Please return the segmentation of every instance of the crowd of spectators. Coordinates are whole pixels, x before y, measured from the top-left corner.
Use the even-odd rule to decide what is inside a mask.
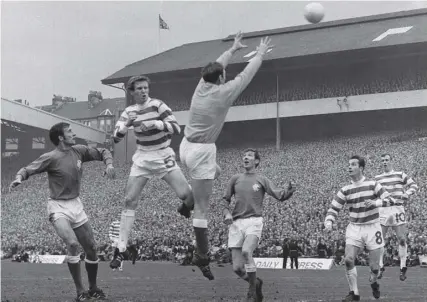
[[[342,65],[323,67],[315,67],[282,71],[277,72],[279,82],[279,102],[341,97],[368,94],[427,89],[427,64],[425,59],[413,59],[409,61],[405,59],[395,59],[391,62],[387,61],[371,62],[361,62],[355,65]],[[165,101],[173,111],[184,111],[189,110],[192,94],[200,78],[190,80],[174,81],[163,83],[153,83],[151,90],[152,95]],[[247,88],[235,102],[234,106],[252,105],[271,102],[276,102],[276,73],[261,72],[256,76]]]
[[[290,179],[298,183],[298,190],[290,200],[282,203],[268,196],[264,202],[264,230],[256,256],[271,257],[280,256],[283,238],[297,239],[304,256],[317,255],[317,243],[320,238],[326,243],[328,256],[342,257],[345,227],[348,222],[347,209],[340,214],[332,233],[324,232],[323,220],[332,198],[338,189],[350,181],[346,172],[348,157],[354,154],[359,154],[367,158],[366,176],[371,177],[380,172],[380,153],[390,152],[394,159],[396,169],[401,169],[414,178],[421,190],[406,205],[409,233],[411,259],[416,263],[417,255],[427,253],[427,164],[426,141],[418,138],[427,136],[427,132],[410,132],[393,132],[371,133],[358,136],[330,138],[316,141],[284,143],[280,152],[275,150],[274,145],[252,145],[259,150],[261,157],[260,171],[279,186],[285,186]],[[136,213],[137,219],[131,235],[131,240],[137,240],[141,260],[184,261],[193,248],[194,239],[191,220],[184,219],[175,211],[180,202],[173,191],[162,181],[151,181],[145,189]],[[31,178],[12,192],[3,194],[1,206],[2,216],[1,226],[2,256],[8,256],[26,251],[30,254],[36,252],[43,254],[65,254],[65,247],[48,222],[46,204],[48,197],[47,175],[39,175]],[[98,244],[100,254],[108,254],[108,231],[110,223],[118,218],[123,205],[123,196],[130,165],[116,163],[116,180],[110,180],[102,176],[104,165],[99,162],[84,163],[81,196]],[[227,261],[227,227],[224,223],[220,203],[227,183],[232,175],[241,171],[242,147],[218,149],[218,160],[223,172],[220,178],[215,181],[210,206],[209,231],[213,257],[218,261]],[[393,243],[390,253],[394,257],[397,248],[396,239],[389,233],[386,237]],[[33,159],[17,163],[26,164]]]

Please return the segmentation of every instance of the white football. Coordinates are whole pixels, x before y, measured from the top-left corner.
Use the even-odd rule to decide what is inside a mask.
[[[307,21],[311,23],[319,23],[324,17],[324,10],[323,6],[319,3],[310,3],[305,6],[305,11],[304,15]]]

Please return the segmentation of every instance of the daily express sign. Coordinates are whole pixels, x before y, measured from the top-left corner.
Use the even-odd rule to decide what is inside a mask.
[[[332,268],[333,264],[333,259],[313,258],[298,258],[299,269],[328,270]],[[283,269],[283,258],[254,258],[255,263],[257,268],[266,269]],[[288,258],[286,269],[290,269],[290,259]]]

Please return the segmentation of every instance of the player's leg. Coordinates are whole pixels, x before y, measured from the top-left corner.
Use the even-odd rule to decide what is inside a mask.
[[[58,217],[57,214],[51,214],[50,219],[55,230],[58,235],[63,241],[67,246],[67,262],[70,273],[74,281],[76,287],[77,295],[77,301],[84,301],[88,296],[83,285],[81,275],[80,258],[78,248],[79,250],[79,243],[77,238],[74,232],[68,219],[64,217]]]
[[[135,220],[135,211],[137,207],[139,198],[141,194],[143,189],[147,183],[149,179],[142,175],[138,175],[138,171],[140,168],[135,165],[133,165],[125,190],[125,208],[121,214],[120,228],[119,239],[119,245],[118,247],[121,253],[125,252],[127,247],[128,240],[131,229]]]
[[[207,230],[208,220],[209,199],[212,193],[213,181],[217,172],[216,155],[216,146],[213,144],[194,144],[190,143],[184,138],[180,146],[180,152],[181,158],[188,169],[190,176],[192,180],[191,184],[194,198],[194,213],[193,224],[196,240],[196,247],[193,259],[193,263],[200,268],[204,276],[213,281],[213,277],[209,266],[210,260],[208,255],[209,247],[208,234]]]
[[[194,200],[192,191],[190,186],[187,181],[187,180],[181,170],[182,169],[175,169],[168,172],[162,179],[174,190],[177,195],[182,201],[182,205],[178,211],[182,215],[187,218],[190,218],[191,212],[194,206]]]
[[[259,236],[254,234],[247,234],[243,244],[242,251],[242,256],[244,260],[245,264],[245,270],[247,274],[248,278],[249,286],[248,299],[255,299],[255,301],[262,301],[263,297],[262,292],[262,287],[263,281],[255,275],[257,270],[255,262],[253,258],[253,253],[258,245],[259,240]]]
[[[231,247],[232,264],[233,272],[234,270],[235,274],[244,280],[248,282],[249,282],[249,278],[246,272],[245,267],[245,262],[242,255],[242,248],[237,247],[233,247],[232,249]]]
[[[349,285],[350,291],[349,295],[345,297],[343,301],[359,301],[360,297],[357,282],[357,271],[355,265],[355,260],[357,256],[360,252],[361,248],[357,242],[358,245],[346,244],[345,249],[345,255],[344,259],[346,270],[346,276]]]
[[[213,179],[192,179],[193,189],[193,194],[195,199],[193,224],[195,232],[197,248],[198,252],[205,256],[208,252],[209,248],[208,244],[207,229],[208,214],[209,204],[209,199],[212,193],[213,183]]]
[[[120,256],[120,251],[118,247],[118,239],[115,243],[114,241],[113,248],[114,248],[112,260],[110,262],[110,268],[114,269],[112,270],[115,271],[120,265],[120,263],[113,263],[116,261],[113,259],[118,259]]]
[[[382,249],[382,253],[379,260],[379,270],[378,279],[381,279],[383,275],[385,270],[384,263],[384,255],[385,249]],[[388,229],[388,226],[384,225],[381,225],[382,233],[384,238],[387,233]]]
[[[401,281],[405,281],[407,277],[406,276],[407,266],[406,268],[407,250],[407,246],[406,237],[408,232],[407,228],[406,223],[405,224],[401,224],[393,227],[393,229],[396,233],[398,239],[399,245],[398,252],[399,250],[400,266],[400,279]]]
[[[193,262],[201,269],[203,273],[209,280],[213,280],[213,276],[210,271],[209,264],[210,260],[208,255],[209,249],[209,244],[207,224],[208,224],[208,217],[209,199],[212,193],[213,179],[193,179],[192,183],[193,193],[195,201],[194,210],[193,226],[195,234],[196,244],[196,248],[194,253]]]
[[[241,231],[239,227],[240,223],[240,220],[235,220],[232,224],[228,226],[228,247],[231,251],[231,257],[233,270],[239,277],[248,282],[250,281],[246,273],[245,266],[245,262],[242,255],[242,250],[244,239],[244,235]]]
[[[380,258],[383,254],[384,246],[384,239],[380,223],[375,223],[368,225],[364,226],[364,234],[366,237],[366,247],[369,251],[369,263],[371,270],[369,281],[370,281],[373,295],[376,299],[380,299],[380,287],[377,281],[378,277]]]
[[[97,255],[96,244],[93,233],[90,223],[87,220],[85,223],[75,228],[74,227],[74,232],[79,242],[82,246],[85,252],[85,267],[87,272],[89,284],[89,294],[91,298],[101,299],[105,298],[105,294],[97,286],[97,282],[98,264],[99,260]]]
[[[357,256],[363,248],[365,244],[364,245],[363,235],[361,232],[361,226],[356,225],[351,223],[347,226],[346,233],[346,242],[344,260],[345,265],[346,269],[346,278],[347,278],[350,290],[349,294],[342,301],[359,301],[360,297],[357,282],[357,270],[355,266],[355,260]]]
[[[188,198],[183,199],[180,197],[183,201],[183,203],[179,206],[178,211],[181,215],[187,218],[191,217],[191,211],[194,210],[194,197],[192,193],[192,187],[188,185],[190,188],[191,194],[190,198],[186,197]],[[216,170],[215,174],[214,179],[216,179],[220,176],[221,172],[220,166],[216,165]],[[175,190],[175,193],[176,191],[179,197],[181,195]],[[185,189],[185,187],[181,187],[182,189]]]

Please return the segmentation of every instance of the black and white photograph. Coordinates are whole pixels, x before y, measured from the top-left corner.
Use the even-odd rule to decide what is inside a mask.
[[[65,302],[78,301],[147,302],[334,302],[342,301],[427,302],[427,1],[1,1],[1,302]]]

